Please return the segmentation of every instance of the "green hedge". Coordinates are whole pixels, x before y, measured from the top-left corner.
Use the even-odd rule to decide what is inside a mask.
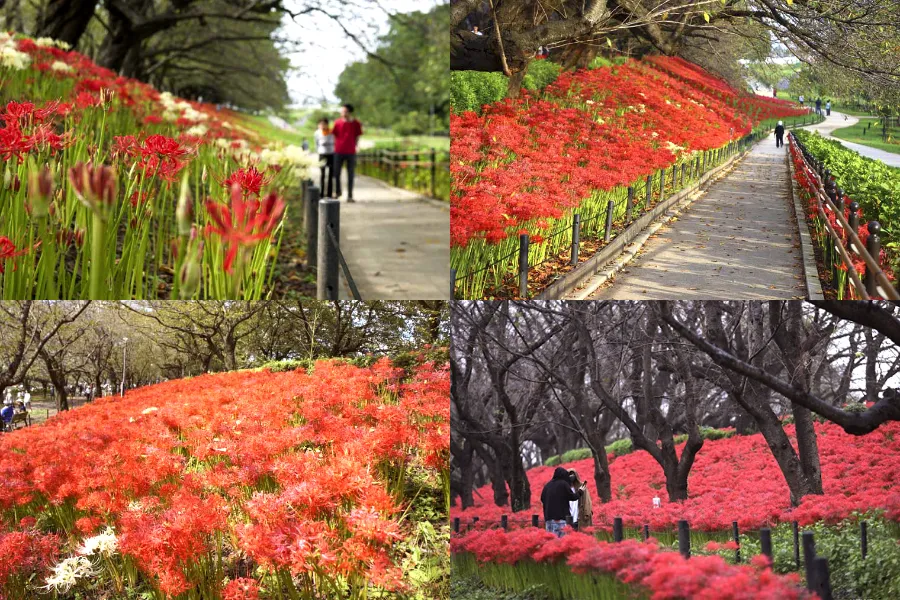
[[[835,598],[900,598],[900,546],[897,539],[896,524],[879,517],[868,518],[868,553],[865,559],[861,557],[859,524],[854,520],[847,520],[835,525],[827,525],[821,522],[801,529],[814,532],[816,554],[828,558],[831,583]],[[772,540],[775,572],[786,573],[796,571],[793,553],[793,536],[791,523],[782,523],[772,529]],[[742,538],[742,555],[751,556],[760,553],[758,536]]]
[[[556,455],[547,458],[544,462],[544,466],[554,466],[587,458],[591,458],[592,454],[589,448],[580,448],[565,452],[562,456]],[[622,456],[630,453],[635,450],[631,438],[625,438],[616,441],[606,446],[605,450],[607,454],[612,454],[616,456]],[[701,437],[705,440],[715,440],[728,438],[735,434],[735,430],[723,430],[702,426],[700,430]],[[687,434],[677,434],[674,438],[675,443],[682,443],[687,441]]]
[[[459,113],[467,111],[481,112],[482,106],[502,100],[506,95],[508,87],[508,80],[506,76],[497,72],[459,71],[451,71],[450,77],[451,105],[453,111]],[[547,60],[534,60],[529,65],[523,80],[523,88],[533,91],[539,91],[557,79],[562,68],[557,64]]]

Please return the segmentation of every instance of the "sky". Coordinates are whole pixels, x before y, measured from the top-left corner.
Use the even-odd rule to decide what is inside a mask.
[[[347,64],[366,58],[365,52],[343,33],[339,25],[323,14],[300,15],[295,21],[286,15],[279,35],[294,42],[295,46],[289,54],[293,69],[288,79],[289,92],[294,105],[319,105],[323,99],[329,102],[338,102],[333,93],[339,76]],[[353,0],[335,1],[317,0],[334,13],[344,12],[349,13],[344,25],[371,49],[376,47],[378,38],[389,30],[387,13],[402,13],[416,11],[428,11],[433,7],[446,2],[446,0]],[[302,0],[287,3],[295,11],[307,3]],[[350,10],[341,7],[350,5]]]

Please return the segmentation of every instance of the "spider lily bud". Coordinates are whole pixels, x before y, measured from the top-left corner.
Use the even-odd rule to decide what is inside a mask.
[[[179,294],[182,299],[189,299],[194,296],[199,289],[202,273],[200,257],[202,256],[203,246],[202,240],[198,245],[196,253],[189,249],[179,275],[180,279]]]
[[[185,236],[190,234],[193,223],[193,202],[190,194],[187,173],[182,179],[180,192],[176,212],[176,218],[179,234]]]
[[[113,204],[117,197],[117,179],[115,169],[106,165],[97,165],[79,162],[68,170],[68,178],[78,199],[98,215],[104,215],[106,207]]]
[[[39,170],[35,169],[30,169],[28,179],[28,195],[29,207],[31,214],[34,218],[41,218],[48,215],[54,187],[54,182],[53,175],[50,169],[46,165]]]

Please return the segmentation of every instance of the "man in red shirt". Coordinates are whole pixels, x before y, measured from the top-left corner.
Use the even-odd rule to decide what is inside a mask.
[[[358,138],[363,134],[360,122],[353,117],[353,106],[345,103],[341,108],[341,117],[335,121],[332,131],[335,142],[335,152],[334,159],[336,194],[341,198],[341,174],[344,162],[347,166],[347,202],[353,202],[353,188],[356,160],[356,148]]]

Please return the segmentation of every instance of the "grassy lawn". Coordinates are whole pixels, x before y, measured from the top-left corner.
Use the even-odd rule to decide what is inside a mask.
[[[881,128],[876,128],[876,124],[873,124],[871,128],[867,133],[863,134],[863,130],[868,123],[872,123],[873,119],[861,119],[858,123],[852,126],[835,130],[832,134],[834,137],[851,142],[857,143],[888,152],[900,154],[900,136],[895,128],[892,130],[893,136],[889,142],[882,142]]]

